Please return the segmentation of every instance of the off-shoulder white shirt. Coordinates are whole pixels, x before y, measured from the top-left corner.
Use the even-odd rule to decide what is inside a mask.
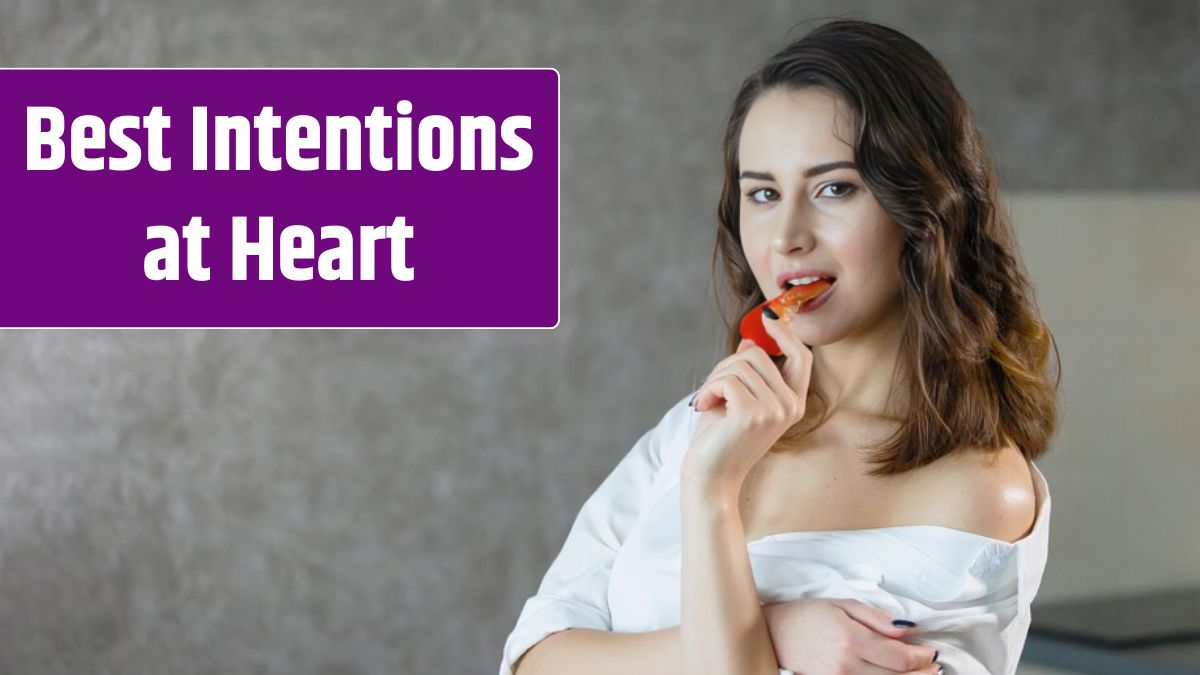
[[[1046,562],[1051,501],[1046,478],[1031,461],[1038,510],[1032,531],[1014,543],[939,525],[912,525],[853,530],[793,532],[769,535],[746,544],[760,605],[806,598],[855,599],[917,623],[916,641],[939,649],[939,661],[950,675],[1013,675],[1022,651],[1030,621],[1030,605],[1037,592]],[[639,440],[582,506],[562,547],[532,597],[528,598],[503,648],[499,675],[512,675],[512,665],[528,649],[552,633],[575,627],[621,632],[647,632],[680,625],[681,552],[680,471],[699,414],[688,405],[690,393],[676,404]]]

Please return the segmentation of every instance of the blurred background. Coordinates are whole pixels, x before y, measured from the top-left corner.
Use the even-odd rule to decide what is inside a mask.
[[[1053,494],[1049,564],[1033,610],[1116,595],[1138,597],[1200,586],[1200,424],[1200,365],[1196,360],[1200,240],[1200,3],[1195,0],[1016,2],[431,2],[279,0],[0,0],[0,67],[79,67],[555,67],[561,75],[561,323],[553,330],[341,331],[211,330],[0,330],[0,673],[494,673],[504,639],[559,548],[581,504],[641,435],[721,358],[710,280],[723,120],[741,79],[789,39],[788,28],[804,20],[841,16],[881,21],[908,33],[942,60],[977,116],[996,164],[1025,259],[1062,355],[1064,420],[1051,452],[1039,462]],[[1067,663],[1040,649],[1026,652],[1021,675],[1063,673]]]

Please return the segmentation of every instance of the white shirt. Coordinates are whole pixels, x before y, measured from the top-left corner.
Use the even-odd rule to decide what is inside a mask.
[[[940,650],[939,661],[950,675],[1013,675],[1030,626],[1030,605],[1038,590],[1046,562],[1051,501],[1047,481],[1031,461],[1038,509],[1031,533],[1014,543],[939,525],[912,525],[853,530],[792,532],[770,535],[746,544],[760,605],[806,598],[855,599],[919,624],[914,641]],[[683,458],[700,414],[688,406],[691,394],[678,401],[633,447],[582,506],[562,547],[533,596],[528,598],[504,646],[499,675],[512,675],[512,665],[524,652],[550,634],[570,628],[587,628],[618,632],[647,632],[680,625],[681,521],[679,483]]]

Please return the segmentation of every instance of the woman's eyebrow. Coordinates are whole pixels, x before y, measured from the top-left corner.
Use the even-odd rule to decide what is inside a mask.
[[[840,168],[848,168],[857,170],[856,164],[851,161],[836,161],[816,165],[806,170],[803,175],[805,179]],[[748,178],[775,181],[775,177],[769,172],[743,171],[738,180]]]

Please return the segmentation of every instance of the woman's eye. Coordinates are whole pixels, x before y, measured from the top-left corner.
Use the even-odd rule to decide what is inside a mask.
[[[760,199],[756,199],[755,196],[760,193],[767,192],[774,193],[775,191],[770,188],[758,188],[747,193],[748,200],[755,203],[766,203]]]
[[[858,190],[854,184],[847,182],[834,182],[823,186],[819,191],[817,196],[828,196],[837,199],[846,198]],[[765,204],[778,198],[778,193],[772,188],[765,187],[752,190],[746,193],[747,201],[757,204]]]
[[[838,188],[839,190],[835,193],[831,193],[828,195],[837,198],[842,198],[848,196],[854,192],[856,188],[853,184],[846,182],[835,182],[823,186],[818,195],[824,194],[830,188]]]

